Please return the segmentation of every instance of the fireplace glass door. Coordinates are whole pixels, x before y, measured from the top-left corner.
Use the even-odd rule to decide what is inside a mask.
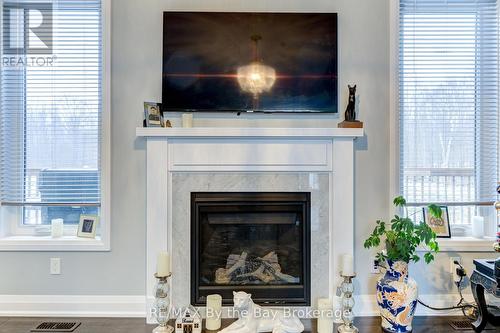
[[[310,193],[279,193],[192,193],[192,235],[191,239],[192,259],[191,267],[192,299],[193,305],[204,305],[208,294],[218,293],[222,295],[224,304],[232,304],[232,291],[245,291],[251,293],[257,303],[268,304],[310,305]]]

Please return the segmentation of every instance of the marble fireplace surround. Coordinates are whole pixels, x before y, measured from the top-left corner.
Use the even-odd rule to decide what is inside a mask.
[[[159,251],[166,250],[172,254],[172,271],[171,290],[173,306],[186,306],[190,300],[190,192],[203,191],[224,191],[228,192],[251,191],[302,191],[311,192],[311,299],[314,306],[318,297],[333,297],[340,270],[341,255],[354,252],[354,227],[353,223],[354,199],[354,139],[363,136],[363,129],[311,128],[136,128],[136,135],[147,140],[147,176],[146,287],[146,297],[148,312],[153,300],[154,275],[156,268],[156,256]]]

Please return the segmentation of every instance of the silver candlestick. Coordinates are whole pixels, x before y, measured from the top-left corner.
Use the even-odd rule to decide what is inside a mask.
[[[353,324],[354,319],[354,315],[352,310],[354,306],[353,292],[354,290],[352,281],[356,276],[356,274],[352,275],[345,275],[341,274],[344,280],[341,287],[342,293],[342,319],[344,324],[339,326],[337,331],[340,333],[358,333],[359,331]]]
[[[172,333],[175,329],[171,326],[167,324],[170,318],[170,304],[169,285],[168,280],[171,275],[165,276],[160,277],[155,274],[155,278],[157,278],[157,282],[155,286],[155,291],[154,312],[154,316],[159,325],[159,326],[152,330],[153,333]]]

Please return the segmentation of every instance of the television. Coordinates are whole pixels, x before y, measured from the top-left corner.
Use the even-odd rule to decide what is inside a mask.
[[[336,113],[338,101],[337,70],[337,13],[268,13],[246,12],[164,12],[162,102],[162,111],[184,111],[277,112],[317,112]]]

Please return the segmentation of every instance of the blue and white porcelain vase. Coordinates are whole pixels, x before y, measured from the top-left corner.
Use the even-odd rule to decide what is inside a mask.
[[[401,261],[393,261],[387,260],[388,268],[385,275],[380,278],[377,283],[377,300],[382,320],[382,327],[384,332],[395,333],[403,333],[412,332],[412,322],[416,308],[417,302],[418,290],[417,283],[412,279],[408,277],[408,263]]]

